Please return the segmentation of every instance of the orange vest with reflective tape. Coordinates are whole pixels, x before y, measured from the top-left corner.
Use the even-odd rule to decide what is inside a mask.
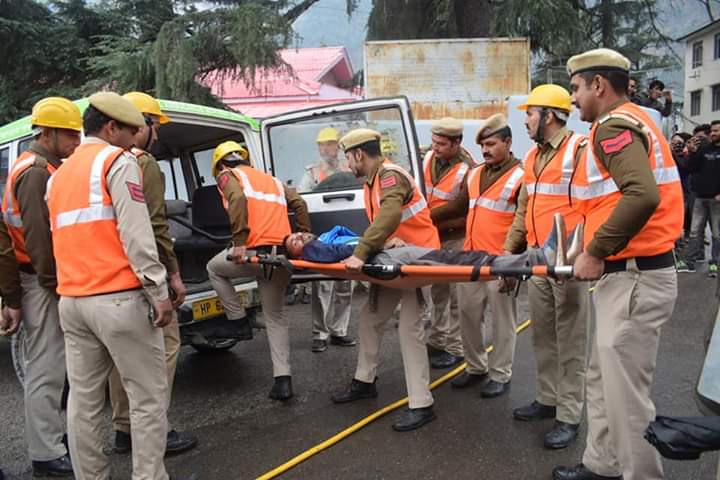
[[[247,201],[247,212],[249,232],[246,244],[248,248],[259,246],[282,245],[285,237],[291,233],[286,200],[283,187],[280,181],[272,176],[248,166],[239,166],[229,170],[238,181],[243,191]],[[228,209],[228,203],[221,189],[220,191],[224,206]]]
[[[582,215],[570,205],[570,183],[572,178],[576,154],[586,137],[577,133],[573,133],[564,139],[556,153],[537,176],[535,172],[535,163],[539,155],[540,150],[536,144],[528,153],[523,163],[525,172],[524,181],[528,195],[527,208],[525,218],[525,226],[527,234],[528,246],[539,247],[543,245],[552,231],[554,213],[558,212],[562,215],[568,232],[572,231],[578,223],[582,222]]]
[[[428,205],[431,210],[443,205],[457,197],[463,180],[470,167],[466,162],[462,161],[452,166],[438,182],[434,186],[432,182],[432,168],[435,155],[434,150],[429,150],[424,159],[424,176],[426,195]],[[470,158],[472,158],[470,153],[463,149]]]
[[[79,297],[103,294],[140,288],[142,284],[133,271],[119,235],[115,212],[109,192],[106,177],[112,165],[124,152],[122,148],[106,144],[85,143],[80,145],[56,172],[48,183],[47,197],[52,233],[54,254],[57,266],[58,292],[62,296]]]
[[[407,243],[416,246],[437,249],[441,247],[438,232],[430,217],[430,212],[426,201],[412,177],[401,167],[386,160],[378,170],[372,183],[372,187],[364,184],[364,197],[366,213],[371,224],[373,222],[380,208],[381,188],[380,176],[383,170],[391,170],[402,174],[410,183],[413,189],[413,196],[409,203],[403,204],[401,222],[395,231],[388,238],[398,237]]]
[[[607,118],[623,118],[640,127],[647,134],[649,151],[647,160],[654,175],[659,192],[660,204],[638,234],[633,237],[625,248],[616,254],[609,256],[606,260],[616,260],[642,256],[653,256],[665,253],[673,249],[675,241],[682,235],[684,207],[679,174],[669,146],[662,133],[652,120],[640,107],[628,102],[611,111]],[[590,147],[586,149],[573,178],[572,187],[573,204],[585,215],[585,247],[594,237],[596,232],[608,219],[622,196],[615,182],[601,161],[595,157],[592,147],[600,120],[593,124],[590,134]]]
[[[21,207],[15,194],[17,180],[21,174],[34,165],[36,159],[36,155],[29,151],[24,151],[17,159],[13,165],[8,176],[2,206],[4,221],[7,226],[8,232],[12,240],[13,247],[17,261],[21,264],[30,264],[31,260],[27,252],[24,236],[24,228],[22,222],[21,211]],[[47,167],[48,173],[52,176],[57,169],[48,162]]]
[[[494,255],[500,255],[504,250],[504,241],[511,226],[515,215],[517,196],[524,174],[522,166],[518,165],[508,170],[481,194],[480,189],[481,173],[486,165],[482,165],[471,172],[467,180],[469,202],[466,223],[466,230],[464,250],[482,250]]]

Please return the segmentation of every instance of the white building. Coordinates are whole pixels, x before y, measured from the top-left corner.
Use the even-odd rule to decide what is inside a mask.
[[[685,118],[683,130],[691,132],[693,127],[699,124],[709,123],[713,120],[720,120],[720,20],[716,20],[678,39],[685,42],[685,92],[683,112]]]

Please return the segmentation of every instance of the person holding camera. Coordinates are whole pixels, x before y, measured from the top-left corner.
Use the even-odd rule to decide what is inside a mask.
[[[684,220],[683,237],[679,242],[679,246],[686,246],[686,242],[689,237],[691,223],[693,199],[690,182],[691,182],[691,176],[688,167],[688,159],[689,153],[686,146],[687,141],[693,136],[686,132],[675,132],[671,138],[670,146],[672,150],[672,154],[679,172],[682,186],[684,203]]]
[[[672,111],[672,96],[670,91],[665,89],[665,84],[661,81],[657,79],[650,82],[647,92],[643,92],[638,95],[637,100],[633,102],[648,108],[652,108],[660,112],[663,117],[668,117]],[[664,103],[660,101],[661,96],[665,98]]]
[[[709,221],[711,229],[712,239],[711,255],[708,266],[708,276],[717,278],[718,270],[718,257],[720,253],[720,120],[714,120],[711,124],[711,129],[709,137],[697,134],[687,141],[688,159],[688,171],[692,174],[691,183],[691,189],[695,197],[692,213],[692,218],[690,234],[690,241],[685,261],[677,267],[679,272],[695,272],[695,264],[701,258],[704,246],[704,237],[705,225]]]

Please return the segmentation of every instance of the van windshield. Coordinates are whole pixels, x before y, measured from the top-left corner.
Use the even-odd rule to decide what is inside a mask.
[[[384,157],[404,168],[412,175],[412,170],[406,138],[409,138],[408,132],[404,132],[400,108],[385,108],[369,111],[339,113],[306,120],[272,126],[269,131],[271,165],[275,176],[287,184],[296,188],[301,193],[313,193],[362,188],[362,179],[358,179],[350,172],[346,158],[336,142],[344,135],[351,130],[358,128],[369,128],[382,133],[381,148]]]

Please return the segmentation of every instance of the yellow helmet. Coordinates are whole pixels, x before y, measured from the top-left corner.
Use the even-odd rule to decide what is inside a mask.
[[[330,127],[327,127],[320,130],[316,139],[317,143],[333,141],[339,141],[340,136],[338,131],[334,128]]]
[[[243,160],[247,161],[249,157],[249,154],[246,148],[234,141],[227,141],[220,144],[214,149],[212,159],[212,175],[217,177],[219,163],[228,154],[235,152],[239,154]]]
[[[139,92],[130,92],[123,95],[123,97],[130,101],[141,113],[157,116],[160,124],[165,124],[170,122],[170,118],[162,112],[159,101],[153,97],[145,93]]]
[[[520,110],[526,110],[531,106],[553,108],[565,111],[570,112],[572,108],[572,102],[570,94],[566,89],[558,85],[552,84],[544,84],[533,89],[529,95],[526,103],[517,107]]]
[[[47,97],[37,102],[33,107],[31,117],[31,125],[38,127],[60,128],[74,130],[80,132],[82,131],[82,118],[79,107],[66,98],[58,97]]]

